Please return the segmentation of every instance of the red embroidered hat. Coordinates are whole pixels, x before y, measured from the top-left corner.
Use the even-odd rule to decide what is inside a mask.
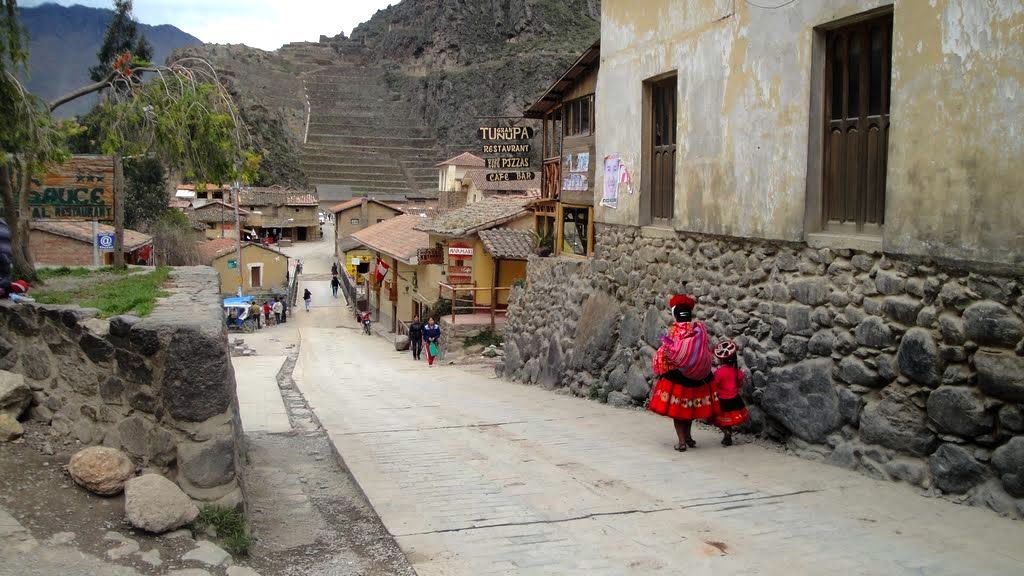
[[[685,310],[692,310],[695,305],[694,299],[686,295],[678,294],[670,298],[669,306],[671,310],[681,305]]]

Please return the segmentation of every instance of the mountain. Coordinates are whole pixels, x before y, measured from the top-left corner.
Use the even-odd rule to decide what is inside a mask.
[[[464,150],[480,152],[475,128],[482,124],[500,122],[492,117],[518,117],[600,34],[600,0],[404,0],[378,12],[349,36],[321,37],[319,42],[291,43],[272,53],[235,45],[188,48],[183,53],[209,59],[227,81],[252,129],[255,120],[267,172],[294,175],[300,166],[311,184],[324,185],[340,195],[371,195],[379,198],[420,197],[429,190],[436,194],[435,162]],[[271,149],[300,152],[287,154],[266,153]]]
[[[113,10],[84,7],[79,5],[67,7],[54,4],[43,4],[39,6],[19,9],[20,19],[29,37],[30,62],[27,88],[48,101],[90,82],[88,69],[97,63],[97,53],[101,46],[107,26],[114,15]],[[163,62],[176,48],[203,44],[200,40],[170,25],[153,26],[140,23],[138,29],[154,47],[154,62]],[[87,112],[95,103],[95,97],[87,97],[58,108],[58,116],[67,117]]]

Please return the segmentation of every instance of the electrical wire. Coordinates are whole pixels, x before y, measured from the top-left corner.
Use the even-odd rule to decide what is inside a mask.
[[[744,0],[747,5],[757,8],[767,10],[771,10],[783,8],[792,4],[798,0],[788,0],[782,3],[775,6],[768,6],[762,5],[755,3],[750,0]]]

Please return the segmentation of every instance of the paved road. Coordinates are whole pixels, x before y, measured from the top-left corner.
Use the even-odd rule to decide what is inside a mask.
[[[354,476],[421,576],[505,574],[869,574],[1019,574],[1024,561],[1024,524],[998,518],[990,512],[923,497],[903,485],[878,482],[852,472],[787,456],[752,444],[720,448],[717,434],[697,432],[701,448],[680,455],[671,450],[673,435],[669,422],[644,412],[618,409],[443,366],[429,369],[396,352],[383,340],[359,335],[353,326],[300,328],[299,385]]]

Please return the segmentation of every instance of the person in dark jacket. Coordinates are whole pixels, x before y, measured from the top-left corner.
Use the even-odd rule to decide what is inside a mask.
[[[441,331],[440,326],[436,324],[432,316],[423,328],[423,335],[427,350],[428,365],[432,366],[438,351],[440,344]]]
[[[417,315],[408,326],[408,335],[410,342],[410,346],[414,360],[420,360],[421,358],[423,343],[423,330],[424,326]]]
[[[338,297],[338,292],[341,285],[340,281],[336,273],[332,276],[331,287],[334,299]]]

